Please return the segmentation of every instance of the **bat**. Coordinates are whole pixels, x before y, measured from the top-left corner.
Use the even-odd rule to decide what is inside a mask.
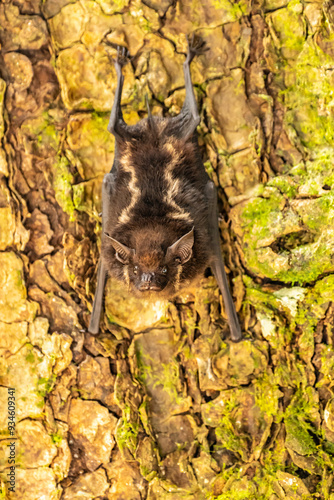
[[[207,49],[201,37],[194,35],[188,39],[188,52],[183,66],[184,72],[186,95],[181,112],[175,117],[164,118],[152,116],[147,101],[148,117],[129,127],[123,119],[121,108],[121,97],[124,78],[122,68],[129,58],[127,50],[123,47],[117,47],[117,57],[114,62],[117,75],[117,87],[107,130],[115,136],[115,155],[111,171],[104,176],[102,188],[102,231],[101,254],[98,267],[97,284],[89,328],[89,333],[98,334],[106,278],[110,275],[127,284],[130,293],[140,297],[172,298],[202,274],[209,265],[215,276],[222,294],[232,339],[237,342],[243,337],[229,288],[220,247],[216,188],[206,173],[200,154],[196,129],[200,120],[190,74],[190,64],[195,56],[203,54]]]

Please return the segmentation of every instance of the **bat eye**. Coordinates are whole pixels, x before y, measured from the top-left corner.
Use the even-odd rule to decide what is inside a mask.
[[[133,272],[136,276],[138,272],[138,266],[134,266],[133,271]]]
[[[167,268],[168,267],[164,266],[161,271],[163,275],[164,274],[167,274]]]

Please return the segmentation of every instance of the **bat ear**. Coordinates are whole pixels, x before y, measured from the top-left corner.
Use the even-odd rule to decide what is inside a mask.
[[[122,263],[123,264],[128,264],[131,256],[135,255],[135,250],[129,248],[115,239],[111,237],[108,233],[105,232],[104,235],[108,237],[111,241],[111,243],[116,252],[116,259]]]
[[[182,264],[186,263],[191,258],[192,254],[192,250],[194,242],[194,226],[190,231],[183,236],[167,249],[166,257],[167,259],[174,258],[179,258]]]

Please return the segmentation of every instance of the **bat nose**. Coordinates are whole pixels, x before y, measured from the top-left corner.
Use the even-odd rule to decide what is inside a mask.
[[[151,282],[154,275],[154,273],[143,273],[141,277],[142,284],[143,283],[149,283]]]
[[[143,273],[141,277],[141,280],[139,286],[139,290],[141,291],[152,290],[156,290],[157,288],[154,284],[153,282],[154,278],[154,272],[150,273]]]

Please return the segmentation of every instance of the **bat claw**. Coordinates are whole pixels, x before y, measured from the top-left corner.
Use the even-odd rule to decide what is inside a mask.
[[[188,47],[187,59],[186,62],[190,63],[196,55],[201,55],[208,51],[209,49],[206,44],[206,43],[200,35],[193,33],[189,36],[189,35],[186,36]]]
[[[117,55],[116,60],[113,60],[114,63],[117,69],[117,66],[120,70],[130,59],[130,54],[127,48],[119,45],[117,47]]]

